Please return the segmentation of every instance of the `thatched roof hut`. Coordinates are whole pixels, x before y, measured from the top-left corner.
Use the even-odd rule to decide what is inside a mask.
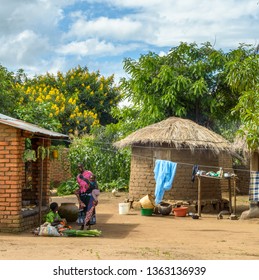
[[[166,144],[175,147],[177,150],[183,147],[187,147],[192,151],[198,148],[209,149],[217,154],[221,151],[225,151],[230,152],[232,151],[230,143],[225,139],[221,136],[210,130],[190,120],[175,117],[171,117],[158,123],[153,124],[138,130],[134,132],[122,140],[115,143],[115,147],[121,148],[126,146],[130,146],[138,144],[144,144],[161,145]]]
[[[131,169],[129,191],[131,196],[140,197],[148,193],[154,193],[155,187],[154,173],[153,172],[156,159],[169,160],[178,163],[176,175],[173,184],[172,190],[167,193],[167,198],[174,199],[193,200],[197,199],[197,180],[193,183],[191,180],[193,165],[199,165],[200,169],[208,171],[216,171],[221,167],[232,170],[232,146],[226,139],[212,131],[190,120],[175,117],[171,117],[167,119],[140,129],[134,132],[125,138],[115,143],[115,147],[122,148],[130,145],[132,149]],[[221,182],[214,180],[209,180],[204,188],[203,198],[214,199],[221,199]]]

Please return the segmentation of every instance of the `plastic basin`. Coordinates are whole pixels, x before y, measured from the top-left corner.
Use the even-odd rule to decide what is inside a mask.
[[[176,207],[178,208],[174,208],[173,211],[175,216],[180,217],[184,217],[186,216],[188,207]]]
[[[153,212],[153,209],[149,208],[150,209],[141,208],[141,215],[144,216],[152,216]]]

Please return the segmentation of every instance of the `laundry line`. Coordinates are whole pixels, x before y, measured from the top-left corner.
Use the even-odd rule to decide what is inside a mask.
[[[147,156],[139,155],[133,153],[130,155],[137,157],[138,157],[155,160],[161,158],[151,157]],[[250,170],[248,169],[229,168],[223,168],[226,170],[230,170],[246,172],[250,172]],[[170,150],[168,149],[177,150],[189,150],[189,148],[180,148],[172,147],[168,148],[164,147],[159,147],[159,149],[165,149]],[[99,146],[100,150],[109,151],[115,153],[119,152],[118,151],[116,148],[112,149],[100,147]],[[192,166],[197,165],[197,163],[193,163],[175,162],[180,165]],[[203,165],[199,165],[199,167],[207,168],[211,168],[218,169],[223,166],[213,166]],[[147,148],[152,149],[150,148],[154,148],[154,146],[145,147],[143,146],[133,146],[136,147],[143,148],[143,149]],[[113,144],[110,142],[97,142],[95,143],[100,143],[108,145]],[[205,148],[197,148],[200,150],[208,150]],[[49,138],[41,137],[36,137],[39,138],[43,139],[47,139]],[[70,142],[67,140],[59,140],[61,141],[65,141]]]
[[[199,165],[199,167],[207,168],[211,168],[218,169],[223,166],[216,166],[200,165],[196,163],[190,163],[180,162],[176,162],[177,164],[182,165],[190,166]],[[161,158],[146,156],[136,154],[132,153],[131,156],[143,158],[148,159],[155,160],[159,159],[162,160]],[[233,171],[231,170],[237,171],[250,172],[250,170],[248,169],[229,168],[225,168],[224,166],[224,170],[228,170]],[[108,151],[116,153],[118,152],[117,150],[100,147],[99,146],[100,150]]]
[[[196,163],[188,163],[180,162],[176,162],[177,164],[182,165],[190,166],[194,167],[192,166],[197,165],[200,167],[207,168],[211,168],[218,169],[223,166],[212,166],[204,165],[200,165]],[[132,156],[144,158],[154,160],[158,159],[163,160],[160,158],[144,156],[135,154],[132,154]],[[246,169],[228,168],[225,168],[224,166],[224,170],[230,170],[239,171],[250,172],[250,170]]]

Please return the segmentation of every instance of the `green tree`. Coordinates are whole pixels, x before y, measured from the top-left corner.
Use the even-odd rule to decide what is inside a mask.
[[[110,123],[116,121],[111,115],[111,108],[116,107],[120,99],[120,94],[118,89],[114,84],[113,76],[106,78],[101,76],[99,72],[89,73],[88,69],[78,66],[64,74],[58,71],[57,75],[49,74],[36,76],[33,78],[22,81],[16,85],[16,90],[19,94],[19,104],[15,111],[17,117],[26,121],[34,123],[46,128],[61,132],[66,134],[76,132],[80,134],[89,132],[93,127]]]
[[[211,128],[219,132],[221,127],[227,126],[233,122],[235,130],[238,117],[231,114],[231,110],[237,103],[241,92],[236,90],[231,90],[231,86],[227,81],[225,66],[232,62],[236,58],[235,50],[225,54],[222,50],[215,50],[210,43],[205,43],[198,47],[196,43],[188,44],[182,42],[179,46],[172,48],[168,54],[164,56],[160,56],[154,53],[149,53],[146,55],[141,55],[138,61],[128,58],[124,60],[124,68],[130,78],[121,80],[121,88],[123,93],[123,97],[128,100],[130,108],[126,108],[121,111],[114,110],[114,114],[117,118],[121,117],[122,121],[120,125],[127,119],[134,120],[134,127],[137,128],[156,122],[171,116],[183,117],[191,119],[198,123]],[[243,53],[246,58],[249,54]]]
[[[253,150],[257,149],[259,146],[259,74],[259,55],[253,47],[245,45],[241,45],[239,49],[232,53],[232,57],[226,65],[226,70],[225,68],[227,82],[233,92],[238,92],[240,96],[238,102],[232,112],[240,117],[241,125],[238,132],[246,139],[249,148]]]
[[[16,102],[16,97],[14,89],[15,87],[15,77],[14,73],[10,72],[4,67],[1,64],[0,67],[0,113],[5,114],[11,116],[13,116],[12,112],[14,111]]]

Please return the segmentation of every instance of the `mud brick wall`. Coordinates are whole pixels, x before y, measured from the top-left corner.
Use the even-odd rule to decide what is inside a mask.
[[[222,167],[224,173],[229,172],[234,173],[233,166],[233,161],[231,156],[226,153],[221,153],[219,157],[218,156],[219,161],[218,166]],[[220,183],[221,191],[224,192],[228,192],[228,180],[221,180]],[[231,182],[231,191],[233,195],[233,182]]]
[[[52,187],[57,187],[60,183],[65,181],[71,178],[72,176],[70,169],[70,163],[68,159],[68,155],[69,149],[62,149],[59,159],[55,159],[50,161],[50,180]]]
[[[249,193],[250,175],[250,169],[249,164],[245,166],[235,166],[234,169],[235,173],[237,176],[236,184],[237,188],[237,194],[244,195],[248,195]]]
[[[191,179],[193,166],[195,164],[199,165],[200,170],[217,172],[220,167],[232,169],[232,159],[228,154],[215,155],[211,150],[197,150],[192,152],[188,149],[177,150],[163,146],[162,148],[136,147],[132,146],[132,152],[131,167],[129,191],[130,195],[135,199],[139,199],[148,194],[154,194],[155,190],[154,168],[156,159],[169,160],[177,163],[177,170],[171,190],[165,192],[164,199],[177,200],[184,200],[193,201],[197,200],[198,193],[197,178],[193,183]],[[209,178],[202,181],[202,199],[220,199],[222,198],[221,194],[222,188],[227,188],[228,184],[227,180],[218,180]]]
[[[21,137],[21,131],[15,128],[0,124],[0,229],[3,230],[8,229],[11,231],[18,231],[21,221],[21,215],[22,191],[21,193],[22,187],[21,176],[23,169],[23,163],[21,159],[23,148],[24,150],[24,144]]]
[[[129,188],[129,192],[130,196],[134,197],[134,199],[138,199],[148,194],[154,194],[155,188],[155,183],[153,170],[154,168],[153,158],[153,154],[152,150],[143,148],[144,149],[138,148],[132,148],[131,166],[130,179]]]
[[[28,216],[24,216],[22,220],[21,221],[20,230],[18,231],[27,231],[35,228],[40,226],[44,221],[44,215],[48,213],[49,209],[48,207],[43,207],[42,211],[41,220],[40,222],[39,217],[39,212],[35,213],[37,214],[33,213],[33,214]]]
[[[32,188],[29,190],[25,190],[25,164],[22,159],[22,157],[25,147],[25,138],[30,137],[30,133],[21,130],[4,124],[0,124],[0,231],[7,232],[19,232],[30,228],[34,225],[39,225],[39,214],[35,213],[34,217],[29,218],[30,222],[26,221],[22,214],[22,200],[31,200],[39,203],[40,198],[42,201],[42,205],[48,206],[50,193],[49,186],[50,182],[49,169],[49,160],[45,159],[45,160],[38,159],[33,164]],[[50,145],[50,140],[46,140],[41,138],[33,138],[33,149],[37,150],[38,145],[46,147]]]

